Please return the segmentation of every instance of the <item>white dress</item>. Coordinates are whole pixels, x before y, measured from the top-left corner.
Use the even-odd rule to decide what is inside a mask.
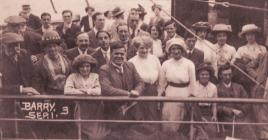
[[[159,86],[158,93],[163,93],[161,92],[165,91],[165,96],[170,97],[189,97],[189,95],[194,94],[195,90],[195,83],[196,79],[195,72],[195,67],[192,61],[183,57],[179,60],[176,60],[172,58],[164,62],[162,66],[161,71],[159,82]],[[179,121],[183,120],[183,117],[185,113],[184,104],[185,103],[173,102],[175,103],[165,102],[163,107],[162,114],[162,120],[175,121]],[[172,131],[174,132],[178,130],[180,126],[180,124],[162,124],[163,131]],[[189,81],[189,86],[185,87],[176,87],[168,85],[167,86],[168,82],[171,82],[179,84],[182,83],[188,83]]]

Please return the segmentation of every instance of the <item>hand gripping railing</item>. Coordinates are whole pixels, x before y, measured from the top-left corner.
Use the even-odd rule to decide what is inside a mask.
[[[83,101],[106,101],[104,102],[111,101],[115,102],[118,101],[124,101],[147,102],[174,102],[195,103],[199,102],[222,103],[237,103],[242,104],[240,103],[253,104],[267,104],[268,100],[264,99],[259,99],[237,98],[204,98],[190,97],[186,98],[174,97],[164,97],[148,96],[144,97],[144,96],[136,98],[125,97],[105,96],[82,96],[84,95],[79,96],[75,95],[76,96],[70,95],[36,95],[32,96],[22,95],[2,95],[0,98],[3,102],[6,99],[14,99],[15,101],[20,100],[49,100],[47,99],[54,100],[60,100]],[[174,124],[192,124],[190,125],[197,124],[208,124],[237,125],[253,125],[257,126],[264,125],[268,125],[268,122],[257,122],[259,123],[251,122],[210,122],[198,121],[194,121],[192,116],[191,121],[154,121],[120,120],[81,120],[79,116],[78,119],[74,120],[68,119],[31,119],[9,118],[0,118],[0,122],[4,121],[37,122],[81,122],[79,123],[87,122],[91,122],[114,123],[138,123],[157,124],[161,123]],[[79,134],[78,139],[81,139],[81,126],[78,127]],[[190,138],[192,140],[193,138],[191,135]],[[192,115],[193,112],[191,112],[191,117]],[[2,132],[1,135],[2,137]]]

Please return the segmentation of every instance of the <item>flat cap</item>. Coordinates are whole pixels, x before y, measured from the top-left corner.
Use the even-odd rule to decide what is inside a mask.
[[[26,19],[22,18],[24,17],[18,16],[11,16],[7,17],[4,21],[8,24],[17,24],[26,23]]]
[[[22,36],[16,33],[8,32],[3,34],[1,40],[4,41],[2,42],[6,44],[15,43],[23,42],[24,40]]]

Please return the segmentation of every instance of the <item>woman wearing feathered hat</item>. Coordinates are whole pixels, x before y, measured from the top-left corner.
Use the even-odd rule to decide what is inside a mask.
[[[221,24],[217,24],[213,27],[212,31],[217,41],[217,42],[214,46],[215,50],[216,48],[217,58],[217,66],[218,68],[223,65],[229,62],[233,59],[236,52],[235,48],[227,43],[228,35],[232,32],[231,25]]]
[[[92,56],[85,54],[83,54],[78,56],[73,60],[72,66],[74,73],[73,73],[67,78],[66,83],[64,89],[64,94],[81,95],[85,95],[94,96],[101,95],[101,91],[98,74],[92,72],[92,69],[96,66],[97,62]],[[80,102],[80,105],[76,104],[75,110],[74,117],[78,119],[79,119],[79,117],[84,120],[91,119],[98,119],[102,118],[103,114],[102,115],[103,108],[102,104],[99,102]],[[93,122],[95,123],[83,123],[81,124],[82,132],[82,139],[93,139],[97,137],[96,135],[105,137],[105,131],[97,131],[101,129],[104,130],[103,126],[99,123]],[[93,133],[94,131],[99,132],[103,132],[101,133]]]
[[[161,68],[160,76],[159,81],[159,86],[158,95],[161,96],[163,92],[165,92],[165,96],[172,97],[188,97],[195,92],[194,88],[194,84],[196,80],[195,71],[195,67],[192,61],[188,59],[183,57],[182,55],[186,50],[185,46],[184,41],[183,41],[179,39],[172,39],[167,42],[166,51],[170,53],[172,58],[164,62]],[[179,121],[183,120],[183,117],[185,113],[185,110],[184,103],[169,103],[167,102],[163,104],[162,116],[162,120],[169,121]],[[164,132],[178,133],[176,132],[180,129],[180,124],[162,124],[162,128]]]

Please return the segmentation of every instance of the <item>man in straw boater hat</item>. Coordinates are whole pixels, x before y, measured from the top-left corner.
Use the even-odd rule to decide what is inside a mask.
[[[150,19],[149,24],[150,25],[157,25],[163,29],[164,27],[165,21],[161,14],[162,9],[162,5],[157,4],[153,4],[151,8],[152,10],[155,14],[155,16]]]
[[[210,41],[206,40],[207,35],[211,30],[210,24],[207,22],[200,21],[198,22],[193,24],[192,27],[194,31],[195,29],[196,34],[201,40],[198,39],[195,45],[195,49],[196,48],[204,52],[204,62],[210,63],[215,71],[216,69],[217,71],[217,62],[215,50],[214,46]]]
[[[26,50],[21,49],[21,45],[24,41],[22,36],[18,34],[9,32],[10,33],[4,33],[1,39],[1,46],[3,50],[0,60],[0,71],[2,75],[1,79],[2,85],[0,92],[5,95],[38,95],[40,94],[37,90],[33,88],[33,75],[32,71],[33,67],[30,56]],[[5,100],[1,101],[0,114],[1,118],[15,118],[14,100]],[[1,122],[0,126],[3,132],[3,137],[8,138],[16,138],[15,127],[15,122]],[[20,138],[36,138],[32,135],[34,130],[30,127],[30,124],[27,125],[23,123],[19,123],[18,128]]]
[[[263,57],[266,52],[266,48],[263,46],[258,44],[257,42],[257,38],[261,31],[259,27],[254,24],[247,24],[242,27],[242,31],[239,34],[239,36],[247,41],[247,44],[243,46],[239,47],[232,61],[232,63],[236,64],[240,68],[254,78],[258,76],[253,73],[257,70],[259,60]],[[238,83],[242,84],[248,93],[250,93],[252,86],[253,88],[254,83],[250,79],[240,72],[236,70],[234,72],[234,80]]]
[[[85,8],[85,13],[86,11],[87,15],[83,16],[80,23],[80,27],[82,28],[84,32],[86,32],[90,31],[93,27],[93,22],[92,17],[93,13],[95,10],[95,8],[91,6],[89,6]]]
[[[114,21],[111,26],[110,30],[108,31],[111,35],[112,39],[114,40],[118,39],[117,33],[117,29],[116,29],[119,24],[123,22],[124,22],[124,13],[126,12],[119,7],[115,7],[112,11],[113,16],[114,20]]]
[[[213,35],[214,34],[217,41],[217,42],[214,47],[216,51],[217,55],[217,67],[219,68],[220,66],[225,64],[229,62],[233,59],[236,52],[235,48],[234,47],[227,44],[228,35],[232,32],[231,25],[221,24],[215,24],[212,30]],[[217,73],[217,70],[216,71]]]

